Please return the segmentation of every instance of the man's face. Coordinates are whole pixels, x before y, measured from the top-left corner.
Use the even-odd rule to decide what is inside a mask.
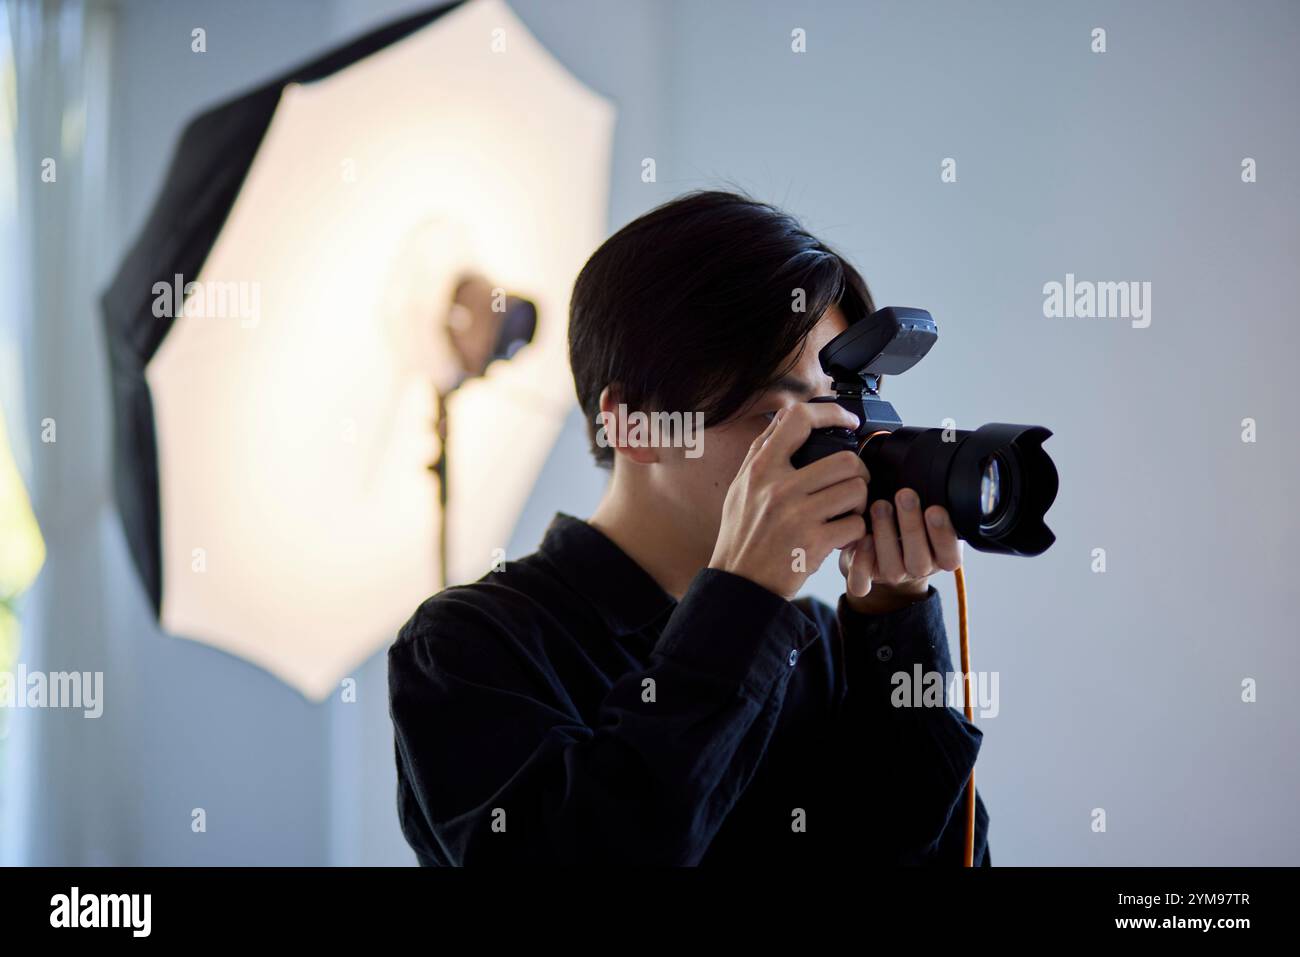
[[[687,457],[683,449],[665,449],[657,468],[656,482],[663,482],[660,499],[672,502],[673,520],[687,531],[693,550],[708,557],[718,536],[725,497],[753,441],[766,427],[778,409],[831,393],[832,380],[821,369],[818,359],[820,349],[849,325],[839,309],[832,305],[813,328],[788,373],[770,389],[758,395],[753,403],[730,420],[704,429],[698,458]]]

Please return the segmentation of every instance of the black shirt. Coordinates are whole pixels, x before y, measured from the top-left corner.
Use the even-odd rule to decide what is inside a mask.
[[[404,834],[422,865],[555,863],[564,864],[696,865],[893,863],[961,865],[967,783],[983,734],[953,706],[894,707],[892,674],[952,670],[938,591],[896,612],[870,616],[803,597],[791,602],[740,576],[704,568],[678,603],[620,548],[587,523],[561,513],[554,519],[538,551],[468,585],[448,589],[422,603],[389,650],[389,685],[398,775],[397,807]],[[975,863],[988,866],[987,812],[978,793]]]

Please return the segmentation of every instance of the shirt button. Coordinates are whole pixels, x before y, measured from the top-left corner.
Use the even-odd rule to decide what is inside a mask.
[[[797,649],[791,649],[788,658],[788,663],[792,668],[796,663],[799,653]]]
[[[887,645],[883,645],[877,649],[876,654],[879,661],[884,662],[889,661],[892,657],[893,652],[891,647]]]

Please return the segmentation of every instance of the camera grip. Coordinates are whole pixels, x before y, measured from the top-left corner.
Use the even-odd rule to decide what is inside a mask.
[[[801,468],[820,459],[840,451],[858,452],[858,441],[856,433],[852,430],[838,427],[814,429],[809,438],[791,457],[791,463],[796,468]]]

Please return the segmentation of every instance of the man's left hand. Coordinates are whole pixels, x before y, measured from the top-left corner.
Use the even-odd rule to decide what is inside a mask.
[[[908,487],[897,492],[893,504],[884,500],[871,503],[869,532],[865,537],[841,550],[840,569],[846,580],[846,596],[849,606],[860,612],[877,613],[897,610],[927,595],[930,576],[940,571],[953,571],[961,565],[961,545],[946,509],[935,504],[921,512],[919,495]]]

